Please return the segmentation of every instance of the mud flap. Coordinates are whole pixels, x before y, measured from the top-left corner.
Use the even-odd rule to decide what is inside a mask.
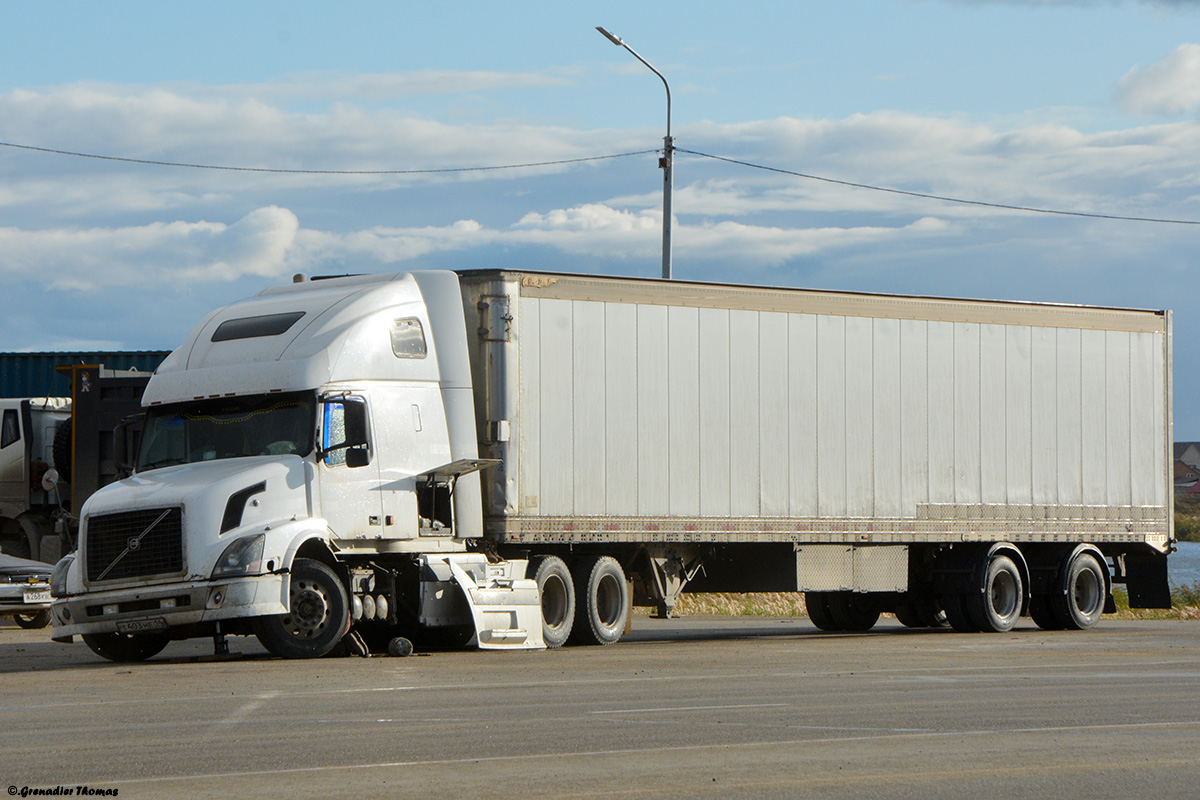
[[[455,561],[447,560],[452,576],[462,590],[468,604],[476,632],[476,639],[480,649],[544,649],[541,604],[536,581],[525,579],[518,579],[481,586]]]
[[[1131,608],[1144,608],[1167,609],[1172,607],[1166,555],[1157,553],[1127,553],[1124,557],[1124,564],[1129,602]]]

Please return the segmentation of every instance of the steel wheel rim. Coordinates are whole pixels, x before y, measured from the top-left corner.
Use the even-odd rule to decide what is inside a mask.
[[[1072,590],[1072,597],[1077,609],[1086,616],[1091,616],[1102,603],[1102,595],[1101,582],[1095,571],[1089,568],[1080,570],[1076,576]]]
[[[294,582],[290,596],[291,611],[283,617],[284,626],[297,638],[312,638],[322,631],[329,617],[329,602],[326,594],[319,585],[306,581]]]
[[[596,610],[599,621],[604,627],[613,627],[619,622],[623,611],[622,595],[621,588],[616,578],[611,575],[602,575],[596,587]]]
[[[557,575],[549,575],[542,585],[542,608],[543,618],[547,626],[553,629],[561,628],[567,620],[568,602],[568,594],[565,582]]]
[[[1014,576],[1007,569],[998,573],[992,583],[990,597],[993,610],[1001,619],[1007,619],[1019,610],[1018,584]]]

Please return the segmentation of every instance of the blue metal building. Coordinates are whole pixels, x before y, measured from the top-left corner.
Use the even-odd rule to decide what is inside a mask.
[[[60,366],[78,364],[101,365],[107,369],[118,370],[135,370],[150,373],[169,355],[169,351],[109,351],[105,352],[54,352],[0,353],[0,397],[29,397],[52,396],[69,397],[71,393],[70,377],[59,373],[56,368]]]

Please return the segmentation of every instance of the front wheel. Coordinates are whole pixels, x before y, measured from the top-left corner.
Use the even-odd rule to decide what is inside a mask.
[[[267,650],[282,658],[314,658],[324,656],[336,646],[349,629],[350,619],[348,598],[345,588],[333,570],[321,562],[309,559],[297,558],[291,567],[289,609],[285,614],[256,618],[253,626],[256,637]]]
[[[103,634],[83,634],[82,639],[93,652],[107,660],[124,663],[145,661],[161,652],[169,642],[168,636],[164,634],[129,635],[118,633],[105,633]]]
[[[14,614],[14,620],[19,627],[27,629],[38,629],[46,627],[50,622],[51,618],[50,609],[44,609],[37,612],[29,614]]]

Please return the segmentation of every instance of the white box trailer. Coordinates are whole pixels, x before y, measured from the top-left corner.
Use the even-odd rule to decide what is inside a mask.
[[[150,657],[174,637],[255,633],[273,653],[298,657],[323,655],[346,637],[359,648],[431,630],[468,635],[482,648],[617,642],[634,598],[669,616],[683,590],[804,591],[812,622],[828,630],[866,630],[887,610],[909,625],[951,624],[960,631],[1007,631],[1026,612],[1043,628],[1088,628],[1112,605],[1111,583],[1125,582],[1133,606],[1167,605],[1166,555],[1171,549],[1170,313],[1025,303],[965,301],[495,270],[350,277],[297,282],[212,312],[153,376],[144,396],[146,431],[136,475],[94,494],[83,511],[79,551],[56,568],[54,618],[58,640],[80,634],[98,654],[122,661]]]
[[[1134,604],[1165,602],[1165,554],[1172,545],[1170,314],[1163,312],[1028,303],[971,301],[513,272],[475,272],[462,275],[467,319],[479,319],[471,354],[482,452],[503,464],[484,474],[487,536],[510,547],[612,550],[617,543],[632,545],[655,566],[644,576],[663,613],[676,599],[662,587],[682,587],[700,564],[710,564],[691,588],[909,594],[922,609],[937,606],[934,584],[988,560],[977,551],[1004,542],[1032,589],[1036,614],[1079,545],[1093,546],[1127,579]]]

